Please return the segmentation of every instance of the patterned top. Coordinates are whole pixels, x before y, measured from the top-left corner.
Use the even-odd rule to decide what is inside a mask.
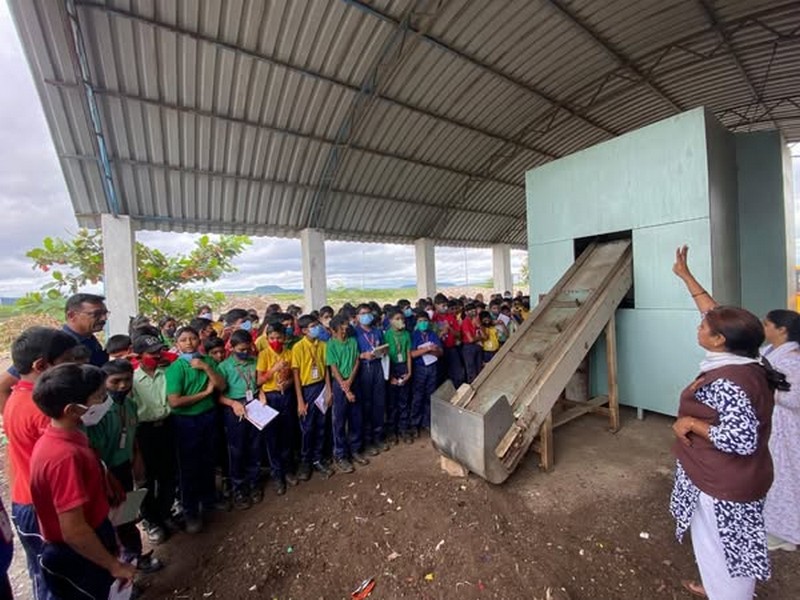
[[[771,573],[767,550],[763,511],[764,499],[751,502],[739,502],[714,499],[715,515],[729,573],[733,577],[745,577],[767,580]],[[716,449],[722,452],[744,455],[754,454],[757,446],[758,421],[749,398],[743,389],[729,379],[717,379],[697,389],[695,393],[696,399],[719,413],[719,424],[711,427],[709,431],[709,439]],[[676,521],[676,536],[679,542],[690,526],[700,491],[688,476],[678,460],[676,468],[675,481],[670,502],[670,511]]]

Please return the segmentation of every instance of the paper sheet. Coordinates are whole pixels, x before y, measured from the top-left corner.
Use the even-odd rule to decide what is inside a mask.
[[[316,405],[323,415],[327,412],[328,408],[325,401],[325,390],[324,387],[322,391],[319,395],[314,401],[315,406]]]
[[[389,348],[389,344],[384,344],[375,347],[373,351],[373,355],[377,358],[381,358],[388,355]]]
[[[111,509],[109,513],[109,519],[114,526],[117,526],[132,522],[139,518],[139,510],[148,490],[146,488],[142,488],[126,493],[126,500],[119,506]]]
[[[498,314],[498,320],[501,321],[507,327],[510,322],[510,317],[504,314],[500,314],[499,316]]]
[[[381,364],[384,378],[387,382],[389,380],[390,368],[390,359],[388,355],[384,355],[381,359]]]
[[[260,431],[279,414],[275,409],[257,400],[253,400],[245,405],[245,418]]]
[[[437,362],[438,361],[438,357],[432,354],[425,354],[420,358],[422,358],[424,365],[428,366]]]
[[[129,584],[124,587],[121,587],[121,581],[116,579],[111,586],[109,592],[108,600],[128,600],[132,597],[133,585]]]

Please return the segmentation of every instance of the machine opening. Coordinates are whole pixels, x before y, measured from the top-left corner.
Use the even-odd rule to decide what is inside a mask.
[[[589,245],[595,242],[601,243],[622,240],[632,240],[632,233],[630,229],[624,231],[614,232],[605,234],[574,239],[574,256],[576,260]],[[635,283],[628,292],[620,304],[619,308],[635,308]],[[635,265],[635,257],[633,259]]]

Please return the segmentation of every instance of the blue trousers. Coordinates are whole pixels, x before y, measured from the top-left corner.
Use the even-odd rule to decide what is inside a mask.
[[[217,414],[214,409],[198,415],[172,415],[176,441],[181,505],[187,517],[196,517],[200,514],[201,505],[212,506],[216,496],[215,483],[215,455],[217,424]]]
[[[356,395],[356,402],[349,402],[338,381],[333,380],[333,416],[332,420],[334,457],[338,459],[346,459],[351,457],[353,453],[361,450],[362,418],[362,410],[361,401],[358,395],[358,390],[353,390]]]
[[[238,418],[230,407],[225,407],[224,418],[229,464],[228,470],[234,492],[241,492],[254,489],[259,485],[259,480],[261,464],[262,447],[261,432],[247,420]],[[234,399],[244,405],[245,399]]]
[[[11,510],[11,518],[26,556],[28,572],[33,585],[33,600],[54,600],[55,598],[48,588],[39,562],[44,546],[44,540],[41,535],[35,509],[33,504],[22,504],[12,503]]]
[[[383,369],[380,360],[376,359],[370,361],[362,360],[357,377],[358,383],[356,394],[362,407],[362,420],[363,442],[364,446],[368,446],[383,442],[384,436],[385,404],[386,382],[383,375]]]
[[[292,412],[294,404],[290,395],[291,391],[285,393],[275,392],[268,392],[266,396],[268,405],[279,413],[277,417],[267,425],[263,432],[263,437],[269,459],[271,474],[274,480],[282,481],[286,473],[292,471],[292,442],[295,424]]]
[[[410,413],[411,403],[411,394],[413,383],[410,379],[404,385],[400,386],[389,384],[387,398],[387,411],[386,428],[389,434],[398,435],[405,433],[409,430]],[[392,363],[390,370],[390,379],[406,375],[408,371],[406,363]]]
[[[465,380],[464,369],[462,359],[461,350],[459,346],[444,349],[443,359],[446,367],[447,376],[451,381],[457,390]]]
[[[49,588],[59,600],[107,600],[110,588],[115,580],[108,571],[80,555],[65,543],[45,543],[40,560],[40,564]],[[104,546],[115,557],[118,551],[113,527],[107,518],[95,532]]]
[[[307,405],[307,412],[304,417],[300,417],[301,443],[301,461],[304,465],[321,461],[324,442],[325,426],[325,416],[316,405],[314,401],[324,389],[324,381],[302,387],[302,396]]]
[[[413,391],[411,409],[411,428],[430,428],[431,396],[436,389],[437,375],[437,363],[425,366],[422,362],[414,364],[413,377]]]
[[[480,372],[483,364],[482,347],[476,343],[470,343],[462,345],[462,352],[465,368],[466,383],[472,383]]]
[[[497,351],[484,351],[486,350],[482,351],[482,359],[484,364],[485,364],[491,361],[494,356],[496,355]]]

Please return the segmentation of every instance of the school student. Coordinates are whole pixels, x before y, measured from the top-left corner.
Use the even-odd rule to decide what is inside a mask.
[[[118,334],[110,337],[107,342],[105,350],[111,360],[116,359],[130,359],[132,354],[132,342],[130,336],[125,334]]]
[[[215,389],[222,392],[226,386],[224,378],[218,373],[212,360],[198,354],[199,338],[196,331],[187,326],[177,331],[176,344],[181,356],[166,369],[166,389],[168,402],[171,408],[176,438],[180,495],[184,513],[187,533],[197,533],[202,530],[201,507],[208,509],[215,503],[215,468],[216,418],[214,396]]]
[[[334,311],[332,307],[326,305],[319,309],[319,321],[323,328],[323,331],[320,340],[327,343],[333,335],[331,324],[331,322],[334,316]]]
[[[484,338],[482,329],[478,314],[477,306],[473,303],[467,303],[464,308],[464,315],[461,324],[462,348],[462,353],[464,361],[466,382],[471,384],[475,379],[481,370],[483,363],[483,349],[481,344]]]
[[[449,378],[456,389],[464,382],[464,370],[460,350],[460,325],[454,313],[455,305],[442,294],[437,294],[434,300],[436,312],[433,317],[432,322],[443,347],[443,360],[440,364],[439,371],[440,375],[438,383],[443,383],[444,380]]]
[[[108,362],[102,368],[105,378],[105,388],[110,406],[98,423],[86,427],[86,433],[90,444],[113,477],[120,483],[125,493],[134,491],[134,479],[143,478],[143,468],[139,451],[136,441],[136,433],[138,422],[137,407],[130,395],[132,387],[134,369],[130,362],[124,359],[116,359]],[[152,551],[142,555],[142,542],[138,527],[133,521],[116,527],[117,536],[122,548],[122,555],[125,561],[136,565],[137,569],[146,573],[152,573],[162,568],[162,563],[154,557]]]
[[[20,377],[12,391],[3,409],[3,425],[7,441],[9,468],[7,474],[9,478],[11,503],[11,517],[18,536],[26,555],[28,572],[32,582],[34,600],[42,600],[53,598],[46,585],[38,559],[42,551],[42,539],[30,489],[30,460],[35,445],[49,425],[50,420],[34,403],[33,395],[34,385],[44,372],[55,365],[70,361],[78,343],[73,336],[59,330],[43,327],[33,327],[26,330],[11,344],[11,355],[13,364]]]
[[[219,501],[218,506],[224,510],[231,510],[233,503],[233,496],[229,474],[230,463],[225,430],[225,412],[228,408],[215,401],[215,438],[214,459],[215,469],[221,474],[221,488],[219,492]],[[211,364],[217,366],[226,359],[226,344],[221,337],[213,336],[208,338],[199,347],[203,349]],[[216,390],[213,394],[216,401],[218,394]]]
[[[384,343],[382,333],[378,328],[373,327],[375,316],[369,304],[363,303],[357,307],[355,337],[359,351],[360,364],[358,378],[357,395],[362,406],[363,423],[362,424],[364,452],[374,457],[381,451],[388,451],[390,447],[384,440],[385,400],[386,385],[380,356],[376,355],[375,350]]]
[[[165,541],[169,530],[174,528],[171,511],[175,498],[176,472],[174,432],[166,392],[166,369],[169,364],[164,357],[165,347],[158,337],[144,335],[134,339],[133,349],[138,357],[139,366],[134,370],[132,395],[137,411],[138,425],[136,429],[136,438],[144,468],[144,486],[148,491],[141,508],[146,533],[150,543],[156,545]]]
[[[318,398],[328,408],[331,404],[330,380],[325,360],[326,344],[318,340],[322,327],[311,315],[302,315],[298,321],[303,337],[292,347],[292,364],[294,383],[301,434],[301,461],[298,473],[298,480],[306,481],[311,477],[311,466],[325,478],[330,477],[334,472],[321,461],[324,442],[325,422],[327,411],[323,413],[317,403]]]
[[[481,343],[482,349],[482,359],[485,366],[494,356],[500,347],[500,341],[497,322],[493,321],[490,312],[486,311],[482,311],[479,315],[483,340]]]
[[[388,353],[390,362],[389,385],[387,403],[387,422],[386,426],[389,440],[396,444],[401,437],[407,443],[413,441],[410,426],[411,387],[412,375],[411,338],[410,334],[406,329],[406,319],[402,310],[396,309],[388,311],[388,316],[390,328],[385,332],[385,340],[389,347]]]
[[[230,337],[231,355],[216,368],[226,381],[226,392],[220,396],[219,402],[225,407],[223,411],[229,461],[229,474],[233,489],[235,509],[243,510],[263,500],[263,491],[259,480],[260,476],[262,447],[261,432],[245,418],[246,413],[245,406],[256,399],[258,391],[256,371],[256,360],[252,355],[252,337],[249,331],[240,329],[233,332]]]
[[[411,418],[412,435],[419,435],[420,430],[430,428],[430,414],[431,396],[436,389],[437,373],[437,363],[443,354],[441,342],[435,332],[430,329],[430,320],[427,311],[419,311],[417,315],[417,321],[411,344],[411,356],[413,360],[413,388]]]
[[[220,337],[214,336],[206,339],[202,344],[204,354],[210,358],[213,362],[213,364],[220,364],[225,358],[225,343]]]
[[[293,473],[292,448],[293,433],[296,427],[295,421],[296,407],[293,393],[292,352],[285,345],[285,329],[278,321],[267,326],[265,333],[266,347],[259,352],[257,363],[257,382],[261,387],[261,401],[277,411],[278,415],[264,428],[263,436],[269,458],[271,474],[277,495],[286,494],[287,484],[294,486],[299,482]]]
[[[88,438],[80,429],[81,422],[92,422],[102,415],[106,397],[103,371],[96,366],[71,364],[59,365],[42,374],[35,386],[33,396],[35,403],[51,422],[33,450],[30,467],[30,489],[45,542],[39,559],[47,585],[56,598],[106,600],[113,585],[130,585],[136,568],[118,559],[118,548],[114,529],[109,520],[109,505],[103,470],[100,461],[89,446]]]
[[[359,368],[359,350],[355,339],[349,335],[349,323],[346,317],[340,315],[333,318],[330,323],[333,336],[326,344],[326,360],[331,372],[333,396],[333,447],[334,459],[337,469],[344,473],[352,473],[354,469],[352,461],[366,466],[369,462],[361,453],[362,409],[354,386]]]

